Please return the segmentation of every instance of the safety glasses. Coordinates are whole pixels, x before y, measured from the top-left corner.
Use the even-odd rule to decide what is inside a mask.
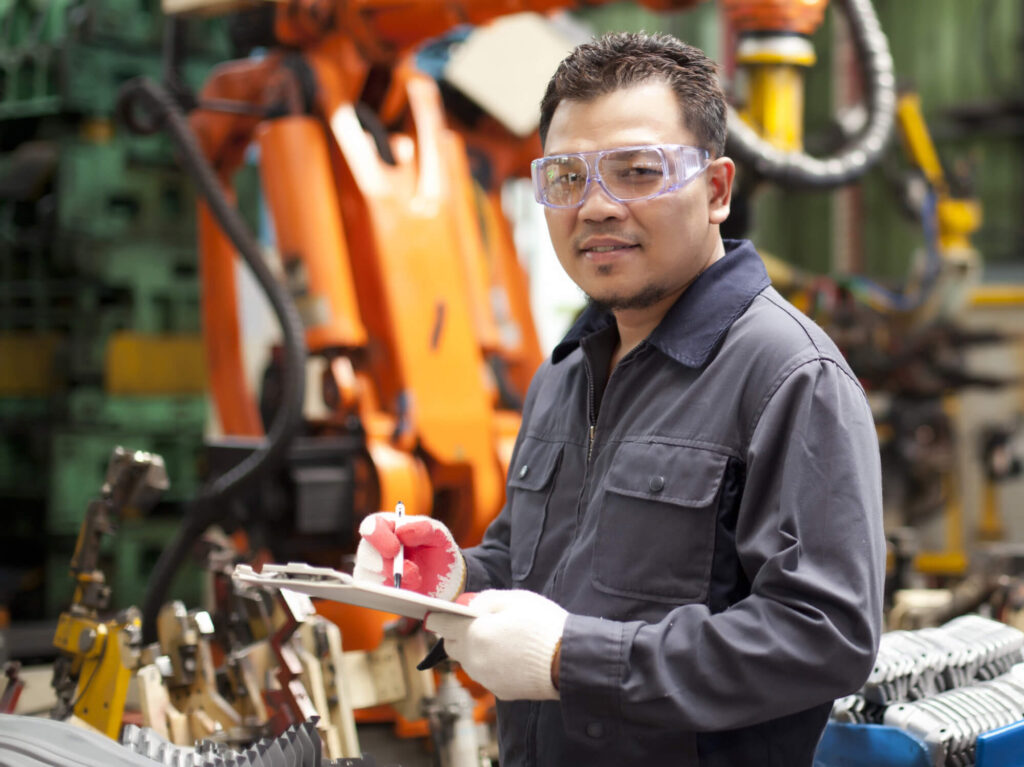
[[[578,208],[585,199],[591,184],[595,180],[612,199],[624,203],[649,199],[681,188],[699,176],[710,164],[709,152],[702,148],[683,145],[642,145],[595,151],[545,156],[530,163],[536,201],[550,208]]]

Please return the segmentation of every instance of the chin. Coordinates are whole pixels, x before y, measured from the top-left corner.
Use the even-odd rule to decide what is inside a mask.
[[[671,292],[661,286],[649,285],[634,291],[623,293],[615,293],[602,295],[597,293],[587,293],[588,300],[593,304],[606,310],[630,310],[647,309],[663,300]]]

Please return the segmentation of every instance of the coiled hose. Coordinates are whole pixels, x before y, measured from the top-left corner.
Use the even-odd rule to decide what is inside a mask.
[[[886,36],[883,32],[871,0],[838,0],[838,4],[847,17],[865,85],[868,117],[865,126],[851,145],[842,149],[833,157],[817,158],[804,153],[783,151],[763,139],[730,108],[728,155],[752,167],[757,174],[784,187],[829,188],[846,184],[860,177],[880,159],[892,134],[895,116],[896,94],[894,67]]]

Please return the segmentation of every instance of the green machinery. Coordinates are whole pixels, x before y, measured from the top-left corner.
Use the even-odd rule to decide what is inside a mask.
[[[199,318],[193,193],[164,138],[132,136],[114,117],[118,89],[125,80],[143,73],[160,79],[164,21],[157,3],[143,0],[0,0],[0,504],[5,532],[0,542],[0,610],[27,619],[55,616],[70,597],[65,573],[84,507],[102,477],[113,444],[164,454],[172,488],[145,526],[128,520],[106,554],[112,560],[115,603],[125,605],[142,600],[146,570],[172,531],[181,502],[196,495],[199,457],[207,409]],[[187,26],[188,65],[182,74],[184,81],[198,84],[213,63],[232,57],[226,28],[213,22],[195,21]]]

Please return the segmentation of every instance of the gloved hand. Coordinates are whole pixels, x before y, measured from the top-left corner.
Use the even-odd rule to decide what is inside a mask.
[[[524,590],[487,590],[467,601],[484,614],[473,619],[449,614],[428,613],[424,626],[442,637],[449,657],[459,662],[469,676],[502,700],[556,700],[560,696],[552,681],[552,661],[561,639],[568,613],[554,602],[536,593]]]
[[[357,580],[393,586],[394,561],[401,545],[405,547],[401,587],[417,592],[450,601],[460,594],[465,586],[466,566],[458,546],[447,527],[442,523],[429,517],[419,516],[403,516],[396,534],[395,521],[398,517],[394,512],[379,512],[369,515],[360,523],[359,532],[362,538],[357,548],[353,577]]]

